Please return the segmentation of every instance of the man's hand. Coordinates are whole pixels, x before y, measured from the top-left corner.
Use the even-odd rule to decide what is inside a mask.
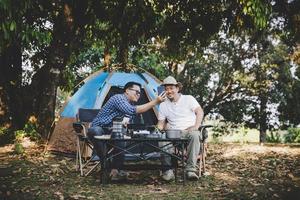
[[[196,126],[191,126],[186,129],[188,132],[194,131],[197,131],[198,129],[198,127]]]
[[[158,96],[157,95],[156,101],[159,103],[163,102],[164,100],[165,102],[166,96],[166,92],[165,91],[163,92]]]
[[[159,120],[157,126],[158,129],[160,130],[164,130],[164,129],[166,122],[165,120]]]

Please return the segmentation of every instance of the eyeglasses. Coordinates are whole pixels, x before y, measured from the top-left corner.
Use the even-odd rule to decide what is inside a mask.
[[[130,88],[129,90],[135,91],[136,95],[141,95],[141,92],[138,90],[137,90]]]

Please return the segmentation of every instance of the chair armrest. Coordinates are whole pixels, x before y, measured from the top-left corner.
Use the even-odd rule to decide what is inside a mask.
[[[212,125],[201,125],[198,130],[201,132],[202,136],[202,142],[205,142],[208,137],[208,131],[205,129],[213,127]]]
[[[213,125],[201,125],[198,130],[202,131],[200,130],[204,129],[213,127]]]
[[[73,125],[73,127],[76,133],[82,133],[82,132],[84,129],[85,128],[83,123],[79,122],[74,122]]]

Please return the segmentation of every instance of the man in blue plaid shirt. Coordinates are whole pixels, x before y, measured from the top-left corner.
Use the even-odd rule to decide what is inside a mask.
[[[111,127],[114,119],[119,118],[124,118],[124,116],[128,117],[128,116],[132,117],[137,114],[145,112],[152,108],[156,105],[164,101],[166,97],[164,93],[160,95],[155,99],[145,104],[141,105],[134,105],[135,101],[136,103],[140,97],[141,93],[141,84],[134,82],[128,82],[124,87],[124,94],[117,94],[111,97],[107,102],[100,110],[96,117],[92,122],[92,125],[88,132],[90,138],[94,145],[96,150],[99,157],[102,157],[103,147],[102,143],[94,139],[94,136],[97,136],[105,134],[110,134],[110,130],[106,127]],[[122,165],[124,160],[124,155],[120,154],[120,155],[115,157],[114,162],[117,165]],[[120,175],[124,175],[123,171]],[[118,145],[122,146],[122,144],[116,144]]]

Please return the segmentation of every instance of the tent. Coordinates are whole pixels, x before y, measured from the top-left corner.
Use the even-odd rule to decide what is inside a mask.
[[[101,108],[111,96],[117,93],[122,93],[122,90],[125,84],[130,81],[138,82],[142,85],[141,96],[137,104],[142,104],[150,101],[156,97],[157,93],[157,88],[161,83],[158,79],[148,72],[144,71],[142,73],[137,71],[125,72],[120,72],[114,71],[110,72],[101,70],[94,73],[81,82],[79,89],[74,94],[67,102],[60,113],[60,117],[49,140],[47,150],[68,153],[75,152],[76,146],[75,140],[76,138],[73,132],[72,123],[76,121],[76,115],[79,108]],[[157,123],[158,105],[152,109],[136,117],[136,120],[139,120],[139,123],[144,123],[147,125],[152,125]]]

